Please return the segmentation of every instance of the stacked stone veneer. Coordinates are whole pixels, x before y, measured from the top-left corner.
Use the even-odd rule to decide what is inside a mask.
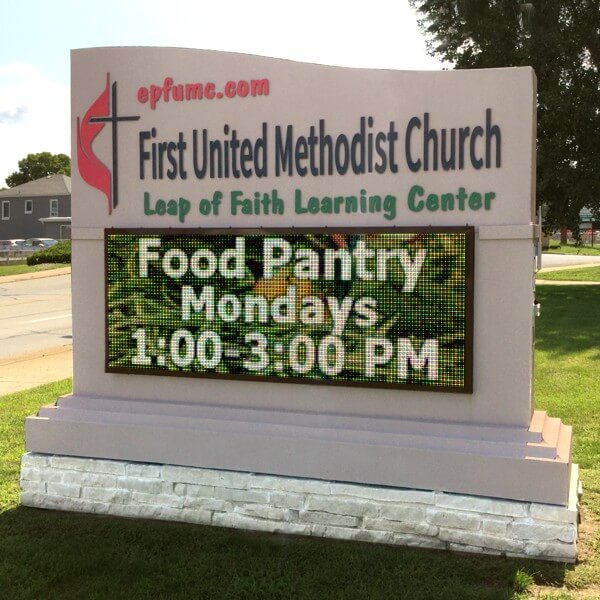
[[[28,453],[23,456],[21,476],[22,504],[40,508],[188,522],[235,528],[440,549],[566,561],[572,562],[576,559],[577,508],[486,498],[439,492],[350,484],[208,469]]]

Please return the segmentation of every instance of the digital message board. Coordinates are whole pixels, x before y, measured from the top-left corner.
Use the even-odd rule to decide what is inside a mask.
[[[197,230],[105,229],[106,275],[106,372],[229,378],[308,383],[372,386],[463,392],[472,392],[473,228],[468,227],[379,229]]]

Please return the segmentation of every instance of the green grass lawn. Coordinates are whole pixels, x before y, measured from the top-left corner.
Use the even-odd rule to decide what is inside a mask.
[[[554,242],[552,242],[549,249],[544,251],[544,253],[559,254],[571,254],[595,256],[600,256],[600,247],[596,246],[578,246],[571,244],[562,245]]]
[[[599,266],[552,271],[544,272],[540,272],[536,274],[536,279],[542,280],[565,281],[599,282],[600,282],[600,264]]]
[[[24,263],[20,264],[4,264],[0,263],[0,277],[28,273],[33,273],[35,272],[49,270],[71,266],[70,264],[58,263],[46,263],[30,266]]]
[[[585,493],[580,545],[581,561],[577,566],[513,559],[468,555],[348,542],[256,533],[193,525],[64,513],[18,507],[19,458],[23,452],[23,418],[70,389],[70,380],[0,398],[0,598],[5,599],[146,599],[336,599],[477,600],[531,598],[560,600],[600,598],[600,422],[600,345],[596,329],[600,319],[600,288],[581,286],[537,288],[543,314],[537,321],[535,404],[575,427],[574,461],[580,462]]]
[[[600,364],[600,286],[538,286],[536,294],[541,304],[541,317],[537,320],[535,386],[536,408],[544,409],[574,427],[573,460],[580,465],[584,491],[582,512],[584,517],[579,545],[582,562],[572,569],[566,569],[564,582],[569,595],[547,596],[559,600],[571,598],[600,599]]]

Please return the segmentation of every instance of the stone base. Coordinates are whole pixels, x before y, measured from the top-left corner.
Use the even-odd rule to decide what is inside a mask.
[[[506,500],[441,492],[352,484],[220,470],[31,453],[22,457],[21,484],[23,505],[40,508],[188,522],[227,527],[399,545],[570,562],[575,562],[578,518],[578,467],[573,465],[568,506]]]

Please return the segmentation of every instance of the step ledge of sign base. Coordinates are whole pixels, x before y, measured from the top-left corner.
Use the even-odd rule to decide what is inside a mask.
[[[535,411],[529,428],[529,432],[539,435],[539,439],[535,441],[531,441],[527,442],[528,455],[527,458],[533,459],[561,461],[567,463],[571,462],[572,438],[572,426],[566,425],[558,418],[549,417],[545,411]]]
[[[466,426],[460,423],[436,422],[370,417],[343,417],[338,415],[292,412],[275,412],[263,409],[250,409],[215,406],[153,402],[151,408],[144,404],[146,412],[139,412],[139,402],[76,396],[70,394],[59,399],[57,403],[42,407],[35,418],[63,421],[126,425],[154,425],[159,417],[162,425],[172,428],[189,429],[192,424],[196,430],[211,429],[218,423],[221,431],[228,431],[237,435],[245,433],[255,434],[260,427],[270,434],[270,429],[276,429],[278,435],[286,434],[292,437],[324,439],[329,431],[335,438],[349,442],[386,443],[392,446],[428,449],[433,447],[441,451],[471,452],[487,455],[550,461],[569,464],[571,456],[571,428],[562,424],[560,419],[548,417],[545,411],[534,411],[529,428],[484,425]]]
[[[572,467],[569,506],[563,506],[488,498],[450,493],[333,482],[221,470],[31,453],[22,456],[21,485],[21,503],[26,506],[50,509],[185,522],[277,533],[295,534],[427,548],[532,558],[573,563],[576,558],[579,478],[577,464]]]

